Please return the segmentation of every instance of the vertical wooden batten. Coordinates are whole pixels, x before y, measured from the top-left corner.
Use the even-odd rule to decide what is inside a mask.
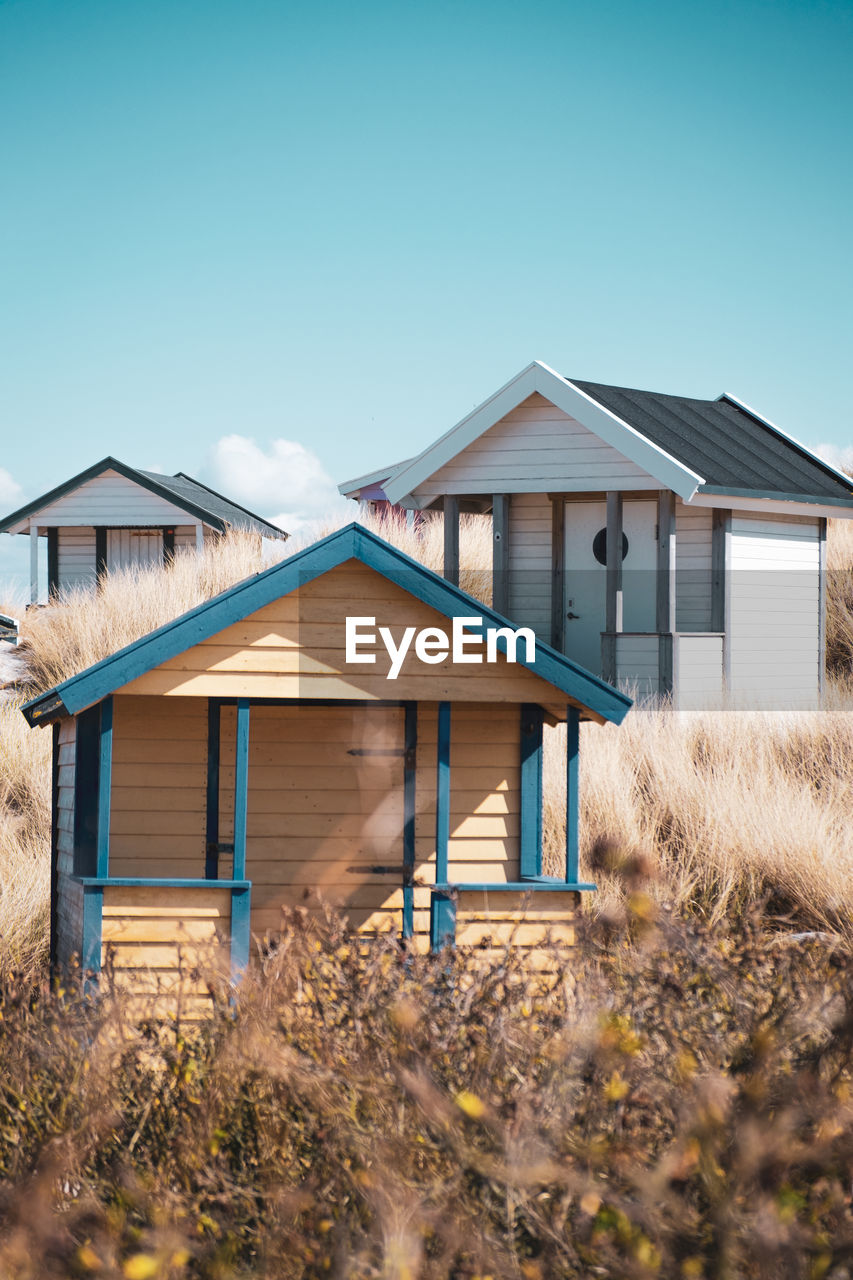
[[[450,758],[451,704],[445,700],[438,705],[436,804],[436,883],[447,884],[449,871],[448,860],[450,821]]]
[[[535,704],[522,704],[520,720],[520,871],[521,879],[533,879],[542,875],[542,769],[543,747],[543,709]]]
[[[559,652],[565,652],[565,614],[564,610],[565,594],[565,499],[559,495],[551,498],[552,508],[551,553],[551,645]]]
[[[664,696],[671,695],[673,690],[674,660],[674,639],[676,632],[676,541],[675,496],[670,490],[661,490],[658,500],[658,546],[656,584],[656,629],[658,633],[658,692]]]
[[[726,595],[725,583],[726,561],[726,529],[729,522],[731,513],[725,509],[714,508],[712,516],[711,553],[711,615],[710,628],[712,632],[724,633],[726,629],[725,609]]]
[[[95,562],[96,581],[99,586],[103,581],[107,571],[107,529],[103,526],[96,526],[95,531]]]
[[[59,589],[59,529],[55,526],[47,528],[47,579],[48,599],[57,596]]]
[[[39,525],[31,523],[29,531],[30,541],[30,599],[32,604],[38,604],[39,584]]]
[[[100,714],[98,786],[97,849],[96,872],[97,878],[107,878],[109,873],[110,829],[112,774],[113,713],[113,700],[110,695],[101,702]]]
[[[443,571],[443,578],[457,587],[459,583],[459,498],[454,495],[445,495],[443,509],[444,552]]]
[[[493,496],[492,605],[496,612],[505,615],[509,608],[509,514],[510,496],[505,494],[497,494]]]
[[[232,879],[237,880],[244,880],[246,875],[247,826],[250,721],[250,704],[248,699],[240,699],[237,704],[234,810],[234,846]]]
[[[618,676],[617,663],[617,634],[623,630],[622,544],[623,536],[623,497],[620,491],[608,491],[606,495],[606,543],[605,618],[605,632],[602,645],[602,676],[606,680],[614,684]]]
[[[567,709],[566,801],[566,854],[565,877],[567,883],[578,884],[579,870],[579,712],[577,707],[569,705]]]
[[[416,849],[416,798],[417,702],[406,702],[404,713],[404,787],[403,791],[404,811],[403,846],[403,905],[402,934],[404,938],[412,938],[414,931],[414,880]]]

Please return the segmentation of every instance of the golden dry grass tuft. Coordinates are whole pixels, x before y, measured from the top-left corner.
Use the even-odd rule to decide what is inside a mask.
[[[798,922],[838,929],[853,910],[853,724],[844,710],[784,716],[724,712],[685,716],[638,705],[619,729],[584,727],[582,838],[587,873],[596,850],[619,850],[625,857],[643,852],[658,870],[655,893],[678,909],[700,912],[715,919],[766,896],[774,912],[790,912]],[[22,649],[28,661],[31,691],[46,689],[264,567],[256,540],[237,534],[196,553],[180,554],[171,568],[114,574],[99,594],[72,592],[60,603],[22,616]],[[21,963],[44,952],[48,889],[49,799],[49,735],[29,730],[13,704],[1,706],[3,775],[0,781],[0,933],[5,954]],[[853,522],[830,522],[828,545],[828,647],[835,702],[842,708],[853,687]],[[488,604],[490,598],[491,525],[487,517],[463,517],[460,534],[461,586]],[[442,521],[426,520],[416,529],[394,516],[364,523],[436,572],[442,571]],[[557,735],[550,736],[546,761],[546,857],[554,867],[562,834],[565,790]],[[595,869],[603,891],[589,902],[602,910],[622,891],[606,870]],[[331,523],[279,547],[284,557],[335,528]]]

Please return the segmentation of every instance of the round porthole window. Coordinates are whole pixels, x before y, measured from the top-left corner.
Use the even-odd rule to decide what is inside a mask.
[[[594,537],[592,547],[594,557],[600,564],[606,566],[607,562],[607,532],[606,528],[601,528]],[[629,543],[627,537],[623,531],[621,545],[622,553],[621,558],[623,562],[628,555]]]

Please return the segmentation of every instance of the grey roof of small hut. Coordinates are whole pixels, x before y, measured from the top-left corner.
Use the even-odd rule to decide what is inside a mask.
[[[706,479],[699,492],[765,491],[777,495],[808,495],[829,500],[850,500],[852,485],[844,483],[830,467],[726,396],[711,401],[571,379],[572,384]]]

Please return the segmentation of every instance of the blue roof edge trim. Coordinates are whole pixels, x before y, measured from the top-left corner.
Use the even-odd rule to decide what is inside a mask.
[[[21,709],[30,725],[41,724],[65,714],[75,714],[162,663],[354,557],[447,617],[459,616],[463,609],[498,627],[518,629],[516,625],[355,522],[350,524],[268,569],[258,573],[182,615],[26,703]],[[614,723],[621,723],[633,700],[537,639],[532,664],[519,657],[519,663],[589,710]],[[497,646],[506,653],[506,641],[499,637]]]

